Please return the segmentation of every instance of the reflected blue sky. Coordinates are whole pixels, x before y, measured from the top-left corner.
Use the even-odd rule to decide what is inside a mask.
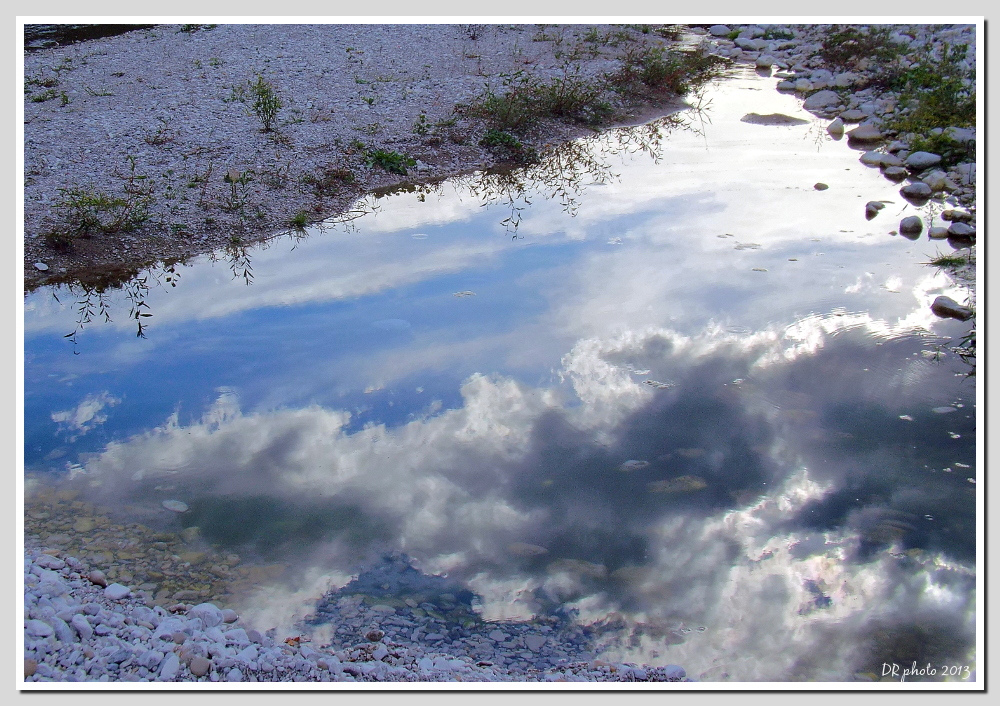
[[[249,286],[221,260],[202,259],[181,268],[177,287],[152,286],[146,337],[136,339],[126,300],[111,295],[111,323],[90,323],[70,343],[64,336],[76,327],[78,292],[39,290],[25,304],[25,460],[30,473],[84,470],[72,480],[100,503],[155,511],[168,495],[191,506],[178,521],[212,540],[299,564],[301,574],[342,576],[385,549],[407,551],[428,571],[448,572],[482,595],[486,617],[525,617],[557,607],[576,609],[582,621],[625,615],[632,637],[609,650],[634,661],[680,663],[705,680],[845,679],[882,661],[974,657],[976,382],[945,344],[965,333],[963,324],[931,315],[929,303],[941,293],[963,301],[966,292],[925,263],[942,246],[889,235],[903,216],[930,213],[904,203],[893,186],[761,77],[747,76],[708,90],[706,111],[668,129],[660,155],[614,153],[610,136],[581,143],[611,169],[582,174],[571,213],[540,184],[513,235],[501,222],[509,208],[481,193],[488,180],[471,174],[428,193],[388,195],[350,228],[276,240],[249,253],[254,275]],[[808,117],[806,125],[760,126],[738,120],[748,111]],[[266,606],[249,595],[244,613],[264,619],[280,603],[270,591]],[[875,220],[864,220],[865,201],[891,201]]]

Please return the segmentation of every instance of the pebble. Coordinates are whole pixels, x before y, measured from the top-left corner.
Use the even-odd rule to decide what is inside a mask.
[[[904,161],[906,166],[915,172],[919,172],[937,165],[943,160],[940,155],[922,151],[909,154]]]
[[[118,583],[111,583],[104,590],[104,596],[110,600],[121,600],[131,595],[131,591],[128,587]]]
[[[164,508],[173,512],[180,513],[186,512],[189,508],[187,504],[181,501],[175,500],[165,500],[161,503]]]
[[[882,133],[875,127],[871,125],[862,125],[847,132],[848,138],[856,142],[877,142],[885,138]]]
[[[906,185],[900,189],[900,194],[909,201],[914,202],[926,201],[933,193],[931,188],[925,183],[917,181]]]
[[[818,191],[823,191],[828,189],[830,187],[826,184],[821,182],[817,182],[819,183],[814,184],[814,189]]]
[[[932,312],[938,316],[944,318],[954,318],[962,321],[966,321],[972,317],[974,313],[971,308],[961,305],[950,297],[941,295],[937,297],[931,305]]]
[[[899,232],[905,235],[919,235],[923,230],[923,222],[919,216],[910,216],[904,218],[900,221]]]

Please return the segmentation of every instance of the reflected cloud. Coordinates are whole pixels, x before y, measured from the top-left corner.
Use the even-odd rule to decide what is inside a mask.
[[[938,464],[937,452],[967,464],[975,444],[925,449],[925,457],[903,458],[912,433],[944,435],[945,416],[931,411],[952,398],[926,376],[913,383],[932,363],[900,353],[923,345],[919,337],[868,319],[811,316],[784,330],[735,333],[716,326],[692,336],[661,328],[581,341],[564,357],[558,377],[574,394],[552,387],[532,387],[503,376],[472,375],[461,387],[462,404],[391,428],[375,423],[349,432],[350,412],[317,406],[245,413],[225,390],[199,420],[180,425],[175,415],[155,430],[106,446],[74,481],[103,504],[158,507],[164,492],[190,505],[181,522],[198,526],[206,539],[292,560],[305,585],[269,584],[247,598],[246,614],[290,628],[309,609],[307,596],[322,584],[337,585],[366,558],[391,549],[415,555],[425,570],[457,578],[479,595],[485,618],[522,619],[548,611],[571,610],[580,621],[619,625],[601,645],[606,654],[633,661],[658,662],[653,653],[687,665],[703,679],[779,680],[843,678],[904,657],[969,659],[974,620],[972,553],[944,537],[974,523],[973,495],[949,478],[912,480],[913,466]],[[906,361],[901,373],[861,385],[854,359]],[[923,648],[910,638],[927,624],[936,626]],[[642,384],[646,374],[674,385],[659,389]],[[946,425],[968,435],[975,421],[955,421]],[[898,421],[899,410],[911,410],[914,422]],[[964,559],[946,559],[945,546]],[[924,521],[931,508],[940,520]]]
[[[69,432],[67,440],[72,442],[107,421],[108,415],[102,411],[106,408],[112,407],[120,403],[122,399],[112,396],[109,392],[105,391],[98,394],[89,395],[74,409],[59,411],[51,413],[51,420],[59,425],[59,432]]]

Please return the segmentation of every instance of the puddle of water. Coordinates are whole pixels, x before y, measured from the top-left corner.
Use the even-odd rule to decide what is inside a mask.
[[[368,202],[371,213],[350,224],[175,268],[169,285],[154,273],[125,293],[38,290],[25,303],[25,460],[29,474],[50,475],[70,469],[83,496],[111,507],[144,507],[165,526],[199,527],[201,536],[266,564],[278,557],[312,585],[340,581],[386,551],[406,551],[425,571],[446,575],[474,592],[486,618],[521,617],[568,609],[583,623],[619,617],[625,627],[607,655],[636,662],[684,664],[692,677],[705,680],[844,680],[888,662],[974,660],[975,608],[975,381],[944,344],[965,334],[963,323],[935,318],[929,304],[941,293],[963,301],[965,292],[926,264],[936,246],[889,235],[914,208],[887,182],[767,81],[750,74],[707,91],[705,111],[574,143],[530,171],[480,173]],[[269,610],[302,615],[317,594],[278,584],[262,586]],[[749,113],[807,119],[807,124],[762,124],[740,120]],[[887,207],[868,222],[864,204],[883,199]],[[265,611],[248,593],[245,614]]]

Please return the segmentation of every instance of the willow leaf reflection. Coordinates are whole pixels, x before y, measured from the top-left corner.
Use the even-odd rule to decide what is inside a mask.
[[[152,316],[146,300],[151,286],[175,286],[180,276],[175,263],[150,269],[141,275],[130,274],[125,278],[112,275],[97,278],[91,281],[71,283],[67,285],[69,293],[77,299],[76,304],[77,309],[76,326],[72,332],[64,335],[74,346],[74,354],[80,353],[76,350],[77,334],[98,318],[105,323],[112,323],[112,297],[117,298],[117,293],[121,293],[129,305],[129,318],[135,321],[137,338],[146,338],[146,319]],[[52,297],[60,303],[58,294],[54,291]]]
[[[686,129],[701,135],[707,107],[699,103],[689,110],[674,113],[640,125],[610,128],[595,136],[563,143],[543,148],[535,162],[522,165],[506,164],[471,174],[454,178],[452,182],[478,197],[485,208],[502,203],[510,213],[499,222],[516,239],[524,210],[532,204],[531,197],[537,195],[549,200],[556,200],[571,217],[577,214],[588,185],[608,183],[619,178],[612,166],[612,158],[633,154],[647,154],[656,164],[662,158],[666,136],[676,129]]]

